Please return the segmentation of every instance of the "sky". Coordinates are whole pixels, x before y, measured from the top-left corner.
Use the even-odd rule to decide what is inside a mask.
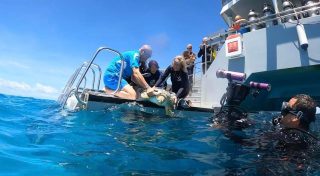
[[[161,68],[166,68],[170,63],[173,57],[180,54],[184,51],[187,44],[191,43],[196,54],[203,37],[205,37],[227,27],[220,15],[221,1],[217,0],[66,0],[1,0],[0,7],[0,93],[13,95],[49,99],[56,99],[71,75],[83,62],[89,60],[97,49],[102,46],[110,47],[121,52],[138,49],[143,44],[150,44],[154,50],[152,58],[158,61]],[[96,59],[98,64],[104,69],[113,56],[105,53]]]

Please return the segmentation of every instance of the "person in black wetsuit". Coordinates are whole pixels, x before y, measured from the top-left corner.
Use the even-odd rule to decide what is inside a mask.
[[[307,131],[309,130],[309,125],[310,123],[315,121],[316,108],[316,104],[314,100],[308,95],[304,94],[298,94],[290,99],[289,102],[283,102],[281,110],[281,114],[280,118],[276,119],[273,119],[273,123],[274,125],[279,124],[287,128],[296,128],[301,129]]]
[[[157,62],[158,61],[152,60],[148,62],[148,69],[144,72],[149,74],[145,76],[145,79],[146,81],[149,85],[151,87],[155,86],[155,85],[160,78],[161,76],[161,72],[159,70],[159,66]],[[166,86],[166,81],[164,81],[163,84],[158,85],[157,87],[161,87],[161,88]]]
[[[313,134],[313,130],[310,129],[310,125],[316,121],[316,103],[309,95],[303,94],[298,94],[293,97],[287,102],[283,102],[281,109],[281,114],[279,117],[273,118],[272,122],[276,127],[269,131],[263,133],[262,135],[251,140],[256,142],[255,146],[259,146],[257,152],[262,154],[257,162],[260,163],[257,168],[257,175],[294,175],[298,172],[298,175],[309,175],[306,173],[312,173],[314,168],[314,163],[312,158],[318,158],[320,141],[319,143],[318,135]],[[270,158],[275,158],[271,160]]]
[[[164,73],[154,86],[157,87],[163,83],[167,78],[170,74],[171,78],[172,86],[172,93],[173,91],[176,95],[178,99],[185,98],[189,93],[189,87],[190,89],[189,83],[188,74],[187,72],[185,59],[181,56],[176,56],[173,61],[172,65],[168,66]]]
[[[211,55],[212,50],[211,46],[208,45],[208,40],[210,40],[206,37],[204,37],[202,41],[202,45],[201,43],[200,48],[198,54],[198,58],[202,57],[202,71],[204,75],[205,73],[205,72],[210,66],[212,62]],[[205,67],[206,66],[208,67]]]

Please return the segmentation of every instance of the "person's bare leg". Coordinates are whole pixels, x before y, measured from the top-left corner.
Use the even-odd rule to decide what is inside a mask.
[[[123,89],[115,94],[115,96],[116,96],[120,98],[130,99],[135,100],[136,98],[136,94],[135,90],[131,87],[133,86],[127,85],[123,88]],[[106,88],[105,88],[105,92],[108,94],[111,94],[115,91],[110,89]]]
[[[132,86],[128,85],[127,85],[119,92],[122,93],[120,92],[125,92],[125,95],[123,96],[127,96],[124,98],[131,99],[135,100],[137,98],[137,94],[135,90],[134,90]]]

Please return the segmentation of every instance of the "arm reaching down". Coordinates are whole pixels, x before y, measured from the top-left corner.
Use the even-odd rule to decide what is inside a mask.
[[[171,72],[171,66],[169,66],[165,71],[163,75],[161,75],[161,76],[155,85],[155,87],[159,87],[161,84],[162,86],[162,84],[167,78]]]
[[[133,68],[133,73],[132,78],[135,83],[139,86],[145,89],[151,88],[150,87],[147,83],[142,75],[139,70],[139,68]]]
[[[187,73],[183,73],[185,74],[182,74],[182,79],[183,85],[181,85],[181,86],[176,93],[177,98],[185,98],[188,94],[190,90],[189,89],[189,81]]]
[[[185,98],[184,94],[185,96],[185,90],[186,92],[185,88],[180,88],[176,94],[176,96],[178,99],[183,98]]]

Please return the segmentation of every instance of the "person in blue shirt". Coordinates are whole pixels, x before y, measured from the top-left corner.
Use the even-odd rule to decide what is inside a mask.
[[[141,63],[145,63],[152,55],[152,48],[148,45],[144,45],[137,51],[129,51],[122,53],[124,60],[124,68],[119,91],[115,93],[115,97],[116,96],[120,98],[131,99],[136,99],[137,95],[135,90],[130,86],[126,80],[129,78],[139,86],[145,89],[151,89],[140,72],[139,67]],[[120,73],[121,63],[121,59],[118,55],[118,57],[114,58],[106,69],[104,74],[104,78],[105,92],[109,94],[113,93],[117,88]]]

